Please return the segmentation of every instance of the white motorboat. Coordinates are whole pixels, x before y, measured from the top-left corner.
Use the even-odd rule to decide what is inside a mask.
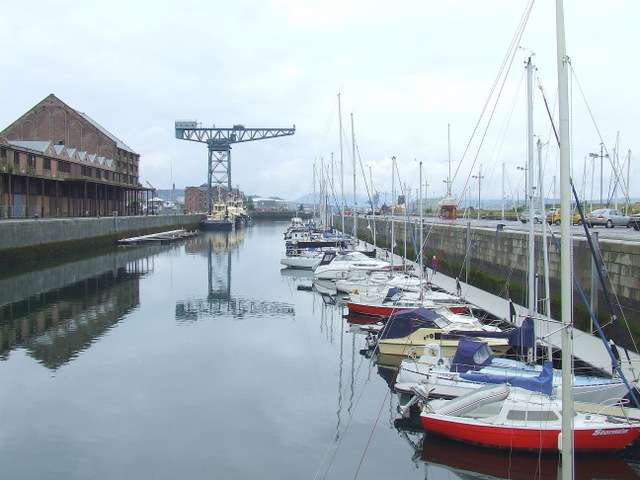
[[[322,259],[325,252],[329,250],[334,250],[338,248],[344,249],[348,248],[349,243],[349,239],[343,236],[328,235],[324,232],[316,230],[314,224],[304,224],[300,217],[294,217],[284,235],[285,243],[285,250],[280,263],[286,267],[295,268],[311,269]]]
[[[370,292],[380,293],[381,288],[386,292],[388,288],[397,288],[406,291],[420,292],[421,287],[426,286],[426,281],[416,276],[405,273],[400,273],[385,271],[354,270],[347,273],[346,278],[340,278],[336,279],[336,289],[341,292],[345,293]]]
[[[300,249],[288,249],[284,254],[280,262],[283,265],[287,267],[299,269],[312,269],[322,258],[324,252],[320,250],[302,248]]]
[[[314,274],[316,278],[334,280],[348,276],[348,272],[356,270],[364,271],[383,270],[390,270],[391,266],[389,262],[372,258],[359,251],[342,251],[332,250],[324,252],[323,259],[313,267]]]

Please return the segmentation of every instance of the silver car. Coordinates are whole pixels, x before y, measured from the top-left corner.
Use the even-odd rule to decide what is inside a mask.
[[[546,214],[544,214],[538,209],[534,209],[532,219],[534,223],[540,223],[546,219]],[[520,216],[520,219],[522,223],[527,223],[529,220],[530,215],[529,214],[529,210],[527,209],[528,210],[524,210]]]
[[[602,225],[608,228],[612,228],[615,226],[627,226],[629,221],[629,216],[624,215],[622,212],[616,209],[597,209],[587,214],[585,218],[585,223],[590,227],[597,225]]]

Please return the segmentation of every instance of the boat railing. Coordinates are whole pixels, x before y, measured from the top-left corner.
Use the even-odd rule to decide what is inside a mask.
[[[610,399],[610,403],[597,403],[599,404],[575,401],[574,404],[574,409],[576,412],[587,413],[606,416],[612,419],[618,419],[627,423],[631,423],[638,424],[635,426],[640,426],[640,410],[628,406],[632,402],[628,399]]]

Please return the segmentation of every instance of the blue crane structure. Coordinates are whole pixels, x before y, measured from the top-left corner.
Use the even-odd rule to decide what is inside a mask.
[[[216,128],[216,127],[204,127],[196,121],[175,121],[175,132],[176,138],[180,139],[206,143],[208,150],[208,205],[210,214],[212,208],[213,188],[225,189],[228,195],[232,192],[231,175],[231,144],[291,135],[295,134],[295,125],[290,128],[248,128],[243,125],[238,124],[231,127]]]

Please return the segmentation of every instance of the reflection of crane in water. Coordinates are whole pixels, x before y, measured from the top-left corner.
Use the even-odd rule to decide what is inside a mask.
[[[231,296],[230,286],[231,284],[231,253],[239,244],[244,237],[239,235],[245,231],[241,229],[234,232],[218,232],[208,236],[207,248],[208,276],[208,298],[210,301],[221,300],[230,300]]]
[[[210,317],[221,314],[231,315],[235,317],[258,316],[293,316],[296,310],[289,304],[232,296],[231,288],[232,252],[243,242],[246,229],[232,231],[208,232],[199,236],[197,241],[189,244],[189,249],[194,253],[204,253],[207,257],[207,278],[208,288],[206,297],[194,298],[178,301],[176,305],[176,320],[182,321],[197,320],[201,317]]]

